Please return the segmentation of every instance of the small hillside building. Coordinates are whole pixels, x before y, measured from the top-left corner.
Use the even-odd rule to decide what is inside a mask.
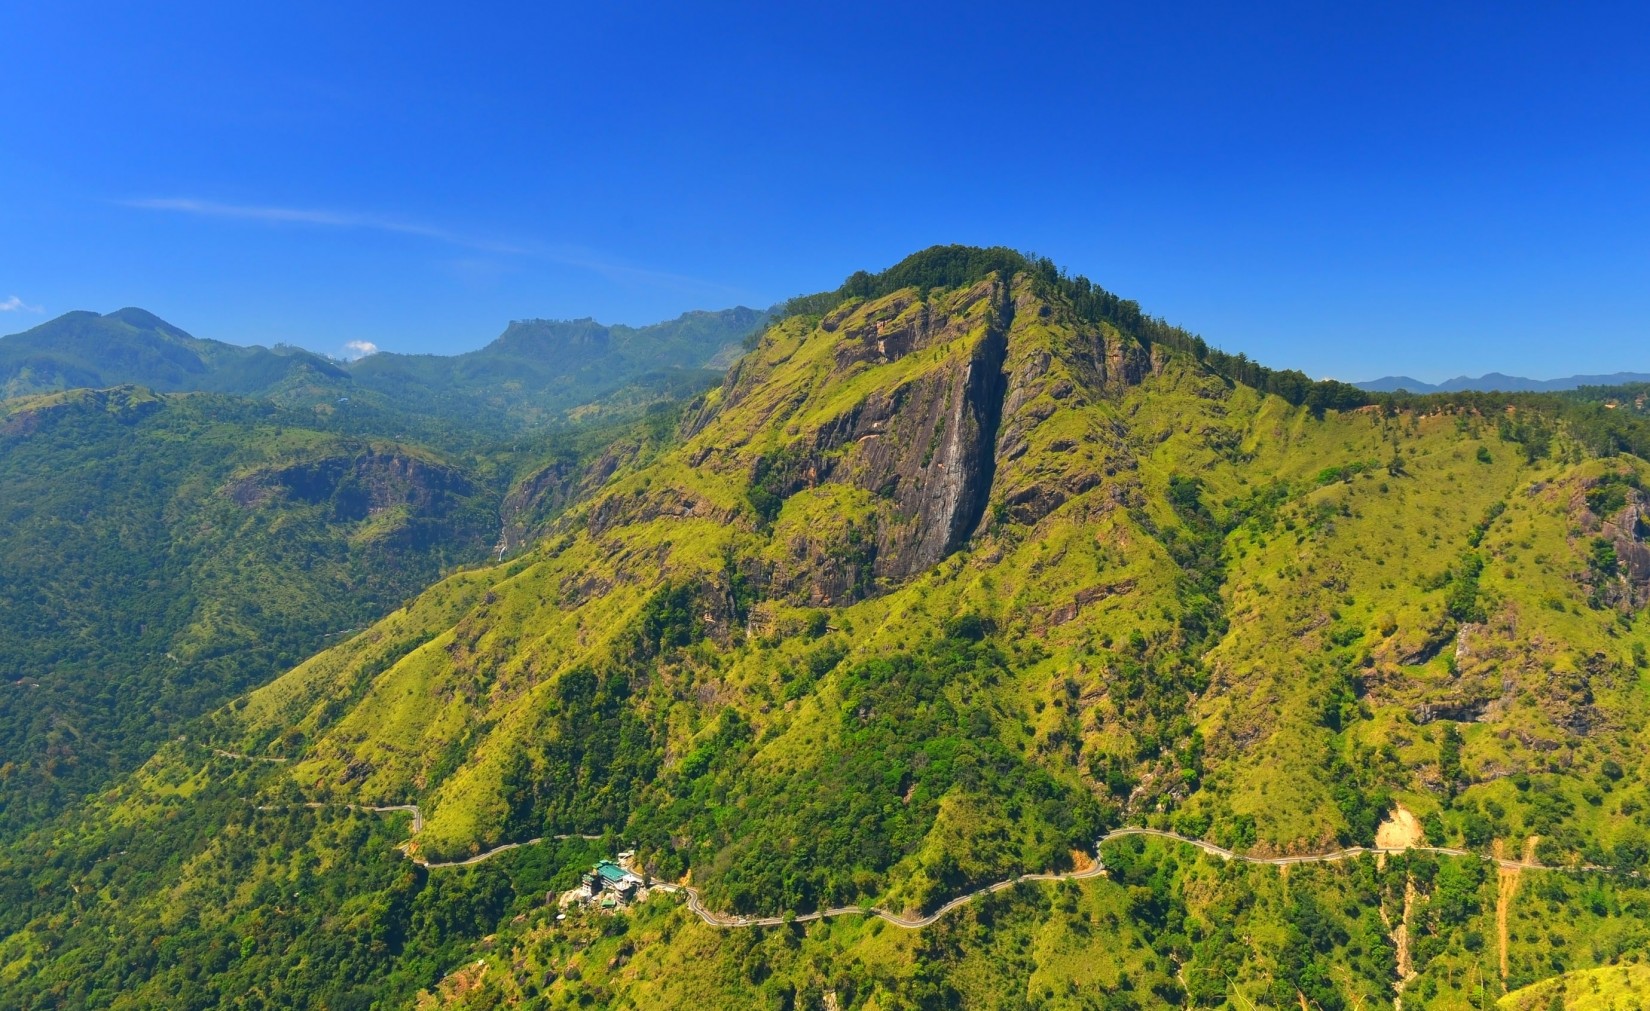
[[[613,894],[621,900],[627,902],[633,899],[644,884],[640,876],[608,860],[603,860],[584,874],[581,883],[592,898],[605,892]]]

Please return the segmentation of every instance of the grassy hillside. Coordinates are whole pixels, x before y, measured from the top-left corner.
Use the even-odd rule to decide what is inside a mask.
[[[945,1007],[1373,1006],[1403,988],[1405,1008],[1468,1008],[1551,974],[1631,961],[1647,948],[1644,811],[1650,580],[1643,460],[1619,451],[1645,434],[1546,397],[1381,401],[1225,356],[1088,284],[995,251],[943,251],[794,305],[718,388],[687,412],[670,451],[610,457],[599,489],[559,518],[539,545],[499,566],[446,579],[382,621],[215,715],[205,734],[261,769],[175,748],[85,822],[20,844],[0,881],[14,897],[47,858],[61,885],[106,887],[113,825],[196,824],[172,865],[77,919],[37,892],[10,916],[0,959],[24,1006],[82,1001],[117,977],[134,1006],[193,980],[201,1006],[258,991],[248,1005],[440,1001],[466,1006]],[[1154,825],[1262,857],[1368,844],[1397,804],[1414,813],[1426,841],[1471,855],[1416,854],[1283,868],[1224,862],[1173,843],[1127,840],[1103,847],[1110,877],[1005,890],[914,933],[864,918],[716,933],[664,897],[625,917],[552,919],[543,886],[587,853],[529,846],[466,870],[346,871],[348,861],[389,859],[380,815],[292,805],[420,804],[425,821],[408,850],[435,860],[547,834],[608,834],[661,879],[690,879],[713,909],[756,915],[858,903],[916,914],[988,882],[1086,863],[1108,827]],[[254,924],[305,868],[331,902],[306,908],[303,950],[341,971],[275,997],[281,964]],[[174,956],[114,967],[103,937],[168,925]],[[238,832],[310,854],[281,867],[203,837],[233,816]],[[155,783],[208,792],[234,779],[217,806],[182,811]],[[1500,867],[1498,853],[1569,870]],[[235,797],[264,812],[231,816]]]
[[[1639,965],[1587,970],[1571,973],[1524,988],[1502,997],[1496,1007],[1512,1011],[1548,1011],[1555,1008],[1564,1011],[1636,1011],[1650,1002],[1650,966]]]

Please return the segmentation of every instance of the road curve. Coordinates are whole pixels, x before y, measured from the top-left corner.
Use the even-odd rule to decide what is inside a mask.
[[[478,864],[509,850],[535,845],[548,840],[578,839],[596,841],[605,837],[598,834],[556,834],[537,837],[519,842],[506,843],[464,859],[448,861],[430,861],[419,854],[407,851],[414,839],[410,838],[400,848],[411,861],[422,867],[434,869],[468,866]],[[301,803],[303,807],[310,809],[341,807],[349,810],[381,813],[407,812],[412,815],[411,837],[416,837],[424,828],[424,817],[418,804],[370,805],[342,802],[311,802]],[[273,810],[281,805],[258,805],[258,810]]]
[[[1167,831],[1138,827],[1126,827],[1113,830],[1101,839],[1102,843],[1129,836],[1151,836],[1183,843],[1224,859],[1262,865],[1281,866],[1342,861],[1364,855],[1396,855],[1408,852],[1428,853],[1460,857],[1476,856],[1508,869],[1567,872],[1571,873],[1608,870],[1603,866],[1588,864],[1569,866],[1544,865],[1538,862],[1491,857],[1456,848],[1420,846],[1404,847],[1371,847],[1357,846],[1325,853],[1271,857],[1260,857],[1237,853],[1214,844]]]
[[[520,842],[501,844],[491,849],[462,860],[432,862],[415,853],[409,855],[409,859],[421,866],[430,869],[470,866],[481,863],[499,854],[513,849],[535,845],[546,840],[560,840],[577,839],[594,841],[602,839],[603,835],[577,834],[559,834],[537,837]],[[421,826],[421,820],[415,820],[414,835]],[[405,851],[411,840],[401,848]]]
[[[654,887],[664,891],[686,893],[688,909],[710,926],[722,928],[781,926],[790,923],[804,923],[844,915],[873,915],[902,929],[919,929],[930,925],[946,914],[980,897],[1008,889],[1022,882],[1075,880],[1100,876],[1105,873],[1104,864],[1098,861],[1083,871],[1026,874],[994,883],[955,897],[927,915],[910,917],[876,907],[842,906],[795,915],[756,917],[727,916],[707,909],[698,890],[689,886],[661,884]]]
[[[928,914],[912,918],[877,907],[844,906],[789,916],[740,917],[717,913],[704,907],[700,892],[693,887],[662,884],[653,886],[663,891],[685,893],[688,909],[706,924],[718,928],[768,927],[813,921],[844,915],[873,915],[902,929],[918,929],[929,926],[946,914],[981,897],[1010,888],[1022,882],[1076,880],[1104,875],[1106,869],[1100,860],[1084,871],[1024,874],[988,885],[955,897]],[[1149,836],[1185,844],[1221,858],[1260,865],[1283,866],[1344,861],[1363,855],[1396,855],[1406,852],[1406,848],[1354,847],[1325,853],[1274,857],[1257,857],[1238,853],[1211,843],[1168,831],[1139,827],[1126,827],[1113,830],[1099,840],[1099,845],[1130,836]],[[1482,857],[1506,868],[1568,872],[1598,871],[1606,869],[1592,865],[1561,867],[1517,860]],[[1464,857],[1477,855],[1468,851],[1444,847],[1408,847],[1407,851]]]
[[[320,809],[330,807],[342,807],[350,810],[383,813],[404,811],[412,813],[412,831],[415,835],[423,829],[423,817],[418,805],[385,805],[379,806],[348,803],[304,802],[301,806],[308,809]],[[275,810],[282,805],[259,805],[256,809],[262,811]]]

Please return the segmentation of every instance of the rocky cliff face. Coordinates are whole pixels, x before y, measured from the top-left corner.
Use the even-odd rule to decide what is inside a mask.
[[[1112,505],[1128,499],[1136,456],[1123,425],[1078,413],[1081,409],[1103,400],[1114,400],[1161,368],[1161,360],[1139,344],[1108,327],[1083,324],[1024,290],[1019,293],[1007,362],[1003,422],[994,451],[1000,469],[992,507],[1017,523],[1034,524],[1066,502],[1106,482],[1113,487]]]
[[[1650,545],[1646,542],[1650,534],[1650,499],[1639,488],[1623,488],[1625,503],[1613,514],[1600,518],[1599,535],[1609,546],[1615,557],[1614,573],[1603,573],[1603,594],[1609,602],[1635,611],[1650,605]]]
[[[838,335],[835,353],[838,375],[866,365],[881,365],[946,344],[960,344],[941,366],[892,389],[874,393],[822,426],[814,436],[806,477],[811,483],[842,480],[885,501],[876,536],[875,577],[899,580],[928,567],[963,546],[978,524],[990,492],[995,466],[995,445],[1004,388],[1003,371],[1013,307],[1000,280],[974,288],[963,303],[948,313],[910,299],[896,299],[868,316],[824,320],[821,331]]]
[[[260,469],[237,479],[225,490],[228,496],[243,507],[254,508],[278,497],[289,501],[331,505],[335,521],[359,521],[401,507],[416,515],[441,515],[449,498],[471,495],[475,490],[468,478],[455,468],[405,452],[368,447],[358,454],[329,456],[276,467]]]
[[[507,553],[512,553],[528,546],[548,529],[555,518],[568,507],[598,489],[623,465],[634,458],[640,447],[634,440],[618,440],[593,459],[584,460],[571,456],[557,458],[531,471],[507,492],[500,505],[501,530],[499,547]]]
[[[1132,455],[1120,431],[1090,423],[1045,425],[1061,408],[1113,397],[1152,373],[1159,364],[1145,348],[1111,329],[1078,323],[1067,311],[1037,295],[1028,279],[994,276],[963,289],[928,299],[912,289],[871,303],[853,301],[820,318],[800,339],[771,338],[733,376],[723,402],[693,419],[697,465],[717,469],[742,463],[759,512],[768,509],[779,545],[762,577],[784,596],[816,603],[845,603],[912,577],[965,546],[998,515],[1033,523],[1073,497],[1133,468]],[[741,430],[741,421],[757,413],[768,421],[769,432]],[[610,508],[596,512],[604,527],[620,516]],[[763,451],[739,453],[734,447],[765,444]]]

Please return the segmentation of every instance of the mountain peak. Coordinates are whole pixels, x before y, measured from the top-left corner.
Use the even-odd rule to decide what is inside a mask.
[[[784,305],[783,314],[821,314],[851,299],[876,299],[906,288],[916,288],[924,295],[937,288],[950,289],[968,287],[995,273],[1009,279],[1017,273],[1033,269],[1037,264],[1027,255],[1006,247],[978,247],[953,244],[932,246],[912,254],[880,272],[858,271],[848,277],[840,287],[831,291],[793,298]]]
[[[193,340],[191,335],[150,312],[139,307],[125,307],[100,317],[123,323],[141,330],[153,331],[177,338]]]
[[[29,330],[0,339],[0,395],[11,396],[81,387],[100,388],[132,383],[162,392],[190,390],[230,391],[261,366],[260,360],[271,355],[267,350],[198,339],[143,308],[127,307],[103,315],[88,311],[71,311]]]
[[[512,320],[494,344],[498,346],[535,346],[547,349],[562,347],[602,347],[608,343],[612,329],[588,317],[572,320],[530,319]]]
[[[133,330],[154,334],[173,340],[195,340],[190,334],[150,312],[139,307],[125,307],[105,314],[90,310],[71,310],[27,330],[0,338],[8,342],[20,341],[42,345],[77,339],[108,337],[117,332],[128,334]]]

